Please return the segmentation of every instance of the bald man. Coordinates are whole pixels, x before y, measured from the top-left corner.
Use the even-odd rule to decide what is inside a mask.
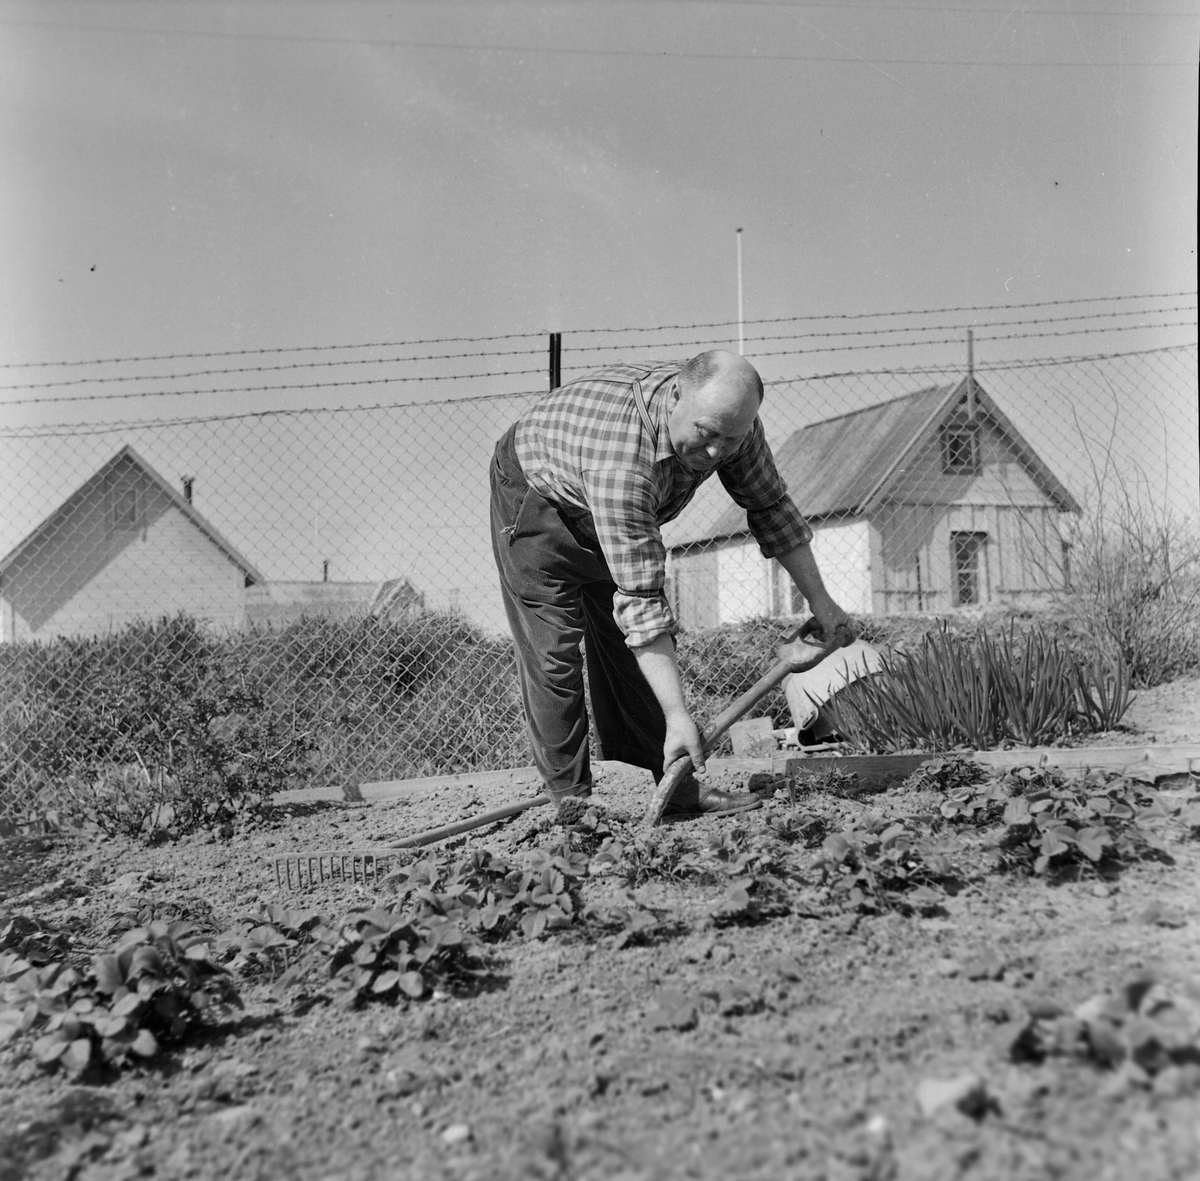
[[[535,762],[552,800],[590,795],[592,786],[583,669],[585,655],[591,709],[602,756],[647,768],[657,781],[674,759],[688,753],[698,773],[706,769],[700,734],[687,709],[675,653],[676,622],[664,593],[666,554],[659,528],[680,513],[704,481],[715,472],[746,518],[764,556],[778,560],[796,584],[825,634],[850,620],[827,593],[810,549],[812,532],[785,491],[757,415],[764,391],[758,372],[742,357],[716,349],[681,363],[612,366],[561,387],[540,398],[499,440],[491,467],[491,533],[506,611],[515,641],[519,679]],[[689,777],[676,789],[663,815],[737,812],[759,805],[751,794],[726,792]]]

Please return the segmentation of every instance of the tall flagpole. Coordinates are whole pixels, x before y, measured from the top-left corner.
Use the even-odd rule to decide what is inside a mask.
[[[736,231],[737,255],[737,304],[738,326],[738,349],[739,355],[744,355],[743,306],[742,255],[742,228],[738,227]]]

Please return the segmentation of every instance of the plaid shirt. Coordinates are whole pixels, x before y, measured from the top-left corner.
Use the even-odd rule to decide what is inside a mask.
[[[664,593],[666,554],[659,527],[678,516],[710,473],[692,473],[676,458],[668,433],[669,395],[682,363],[659,363],[650,365],[616,365],[573,381],[540,398],[519,420],[515,437],[516,453],[530,487],[573,517],[589,516],[617,587],[613,614],[630,647],[644,646],[663,634],[673,634],[677,626]],[[789,496],[767,443],[758,417],[744,443],[716,470],[734,501],[747,510],[748,523],[764,557],[770,558],[809,542],[813,534]],[[632,387],[639,382],[657,433],[657,447],[647,434],[636,406]]]

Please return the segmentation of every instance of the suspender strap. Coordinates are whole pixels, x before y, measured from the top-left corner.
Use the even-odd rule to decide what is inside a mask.
[[[658,443],[658,433],[650,417],[641,386],[640,381],[634,381],[633,392],[637,409],[644,426],[656,450]]]

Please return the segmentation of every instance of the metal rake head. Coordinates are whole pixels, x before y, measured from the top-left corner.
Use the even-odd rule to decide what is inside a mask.
[[[360,852],[316,852],[275,858],[275,878],[277,886],[293,890],[309,889],[323,883],[338,883],[368,885],[377,884],[385,876],[397,854],[390,851]]]

